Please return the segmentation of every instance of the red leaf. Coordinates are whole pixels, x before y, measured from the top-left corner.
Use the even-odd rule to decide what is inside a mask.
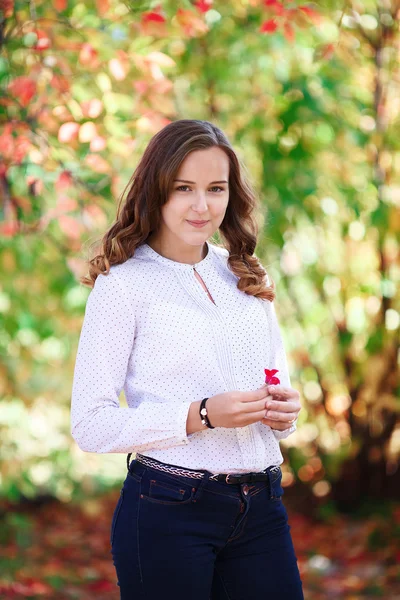
[[[179,8],[176,14],[176,19],[183,31],[186,36],[193,37],[206,32],[208,28],[204,20],[191,10]]]
[[[22,106],[26,107],[36,92],[36,84],[33,80],[28,77],[24,76],[20,76],[11,81],[8,87],[10,91],[17,99]]]
[[[166,21],[165,17],[160,14],[160,13],[152,11],[153,12],[146,12],[142,14],[142,23],[153,22],[158,23],[162,23],[166,22]]]
[[[37,30],[35,31],[37,38],[36,42],[34,46],[32,46],[32,49],[36,50],[41,51],[48,49],[51,45],[51,40],[49,36],[45,31],[41,30]]]
[[[318,60],[325,59],[329,60],[333,55],[335,50],[335,44],[333,43],[328,43],[330,44],[325,44],[318,47],[315,52],[314,56],[314,60]]]
[[[266,21],[261,25],[260,31],[263,33],[271,33],[275,32],[278,26],[275,20],[271,19]]]
[[[54,5],[55,9],[59,12],[61,12],[67,9],[68,5],[68,0],[54,0]]]
[[[163,37],[167,35],[166,26],[167,21],[165,17],[162,13],[162,8],[160,4],[155,6],[152,11],[142,13],[139,30],[140,29],[141,34],[146,36]]]
[[[294,29],[291,24],[287,21],[284,24],[284,33],[283,31],[284,37],[289,41],[287,42],[293,43],[295,39],[295,34]]]
[[[79,56],[79,61],[84,65],[88,65],[95,68],[98,64],[98,52],[90,43],[86,42],[82,44],[81,50]]]
[[[272,10],[277,14],[275,15],[283,16],[281,15],[285,14],[286,10],[283,4],[277,0],[264,0],[264,5],[268,8]]]
[[[202,13],[206,13],[211,8],[213,1],[214,0],[197,0],[194,4],[197,9]]]
[[[55,187],[57,191],[61,191],[66,189],[70,187],[72,185],[73,181],[72,174],[70,171],[66,170],[61,172],[57,179],[55,183]]]
[[[1,16],[1,13],[4,18],[8,18],[12,16],[14,8],[14,0],[1,0],[0,5],[0,14]]]
[[[96,4],[98,12],[100,16],[104,16],[108,11],[110,7],[110,4],[109,0],[96,0]]]
[[[298,9],[305,13],[314,23],[319,23],[321,20],[321,16],[318,12],[311,8],[306,6],[299,6]]]
[[[7,221],[9,222],[4,222],[0,223],[0,234],[5,237],[12,237],[19,232],[19,222],[17,221]]]

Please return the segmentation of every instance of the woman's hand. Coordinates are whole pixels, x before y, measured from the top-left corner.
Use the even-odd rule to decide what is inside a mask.
[[[270,385],[267,390],[272,399],[268,399],[265,404],[266,412],[265,417],[260,421],[265,425],[267,425],[274,429],[282,431],[291,427],[292,423],[296,420],[301,409],[300,398],[300,393],[296,390],[290,387],[286,387],[281,385]]]

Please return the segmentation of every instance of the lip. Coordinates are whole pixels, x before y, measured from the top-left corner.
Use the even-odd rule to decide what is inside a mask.
[[[201,227],[208,223],[210,221],[191,221],[187,220],[187,222],[193,226],[197,227]]]

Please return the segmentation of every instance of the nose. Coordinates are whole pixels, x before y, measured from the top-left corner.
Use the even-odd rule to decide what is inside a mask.
[[[207,202],[206,195],[200,192],[198,192],[195,196],[194,200],[192,204],[192,208],[198,212],[204,212],[206,211],[208,207]]]

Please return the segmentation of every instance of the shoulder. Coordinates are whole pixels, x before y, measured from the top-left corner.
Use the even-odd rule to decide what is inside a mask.
[[[130,260],[129,259],[123,263],[111,265],[109,269],[108,273],[100,273],[96,279],[92,291],[99,295],[111,296],[125,294],[126,293],[135,270]]]

